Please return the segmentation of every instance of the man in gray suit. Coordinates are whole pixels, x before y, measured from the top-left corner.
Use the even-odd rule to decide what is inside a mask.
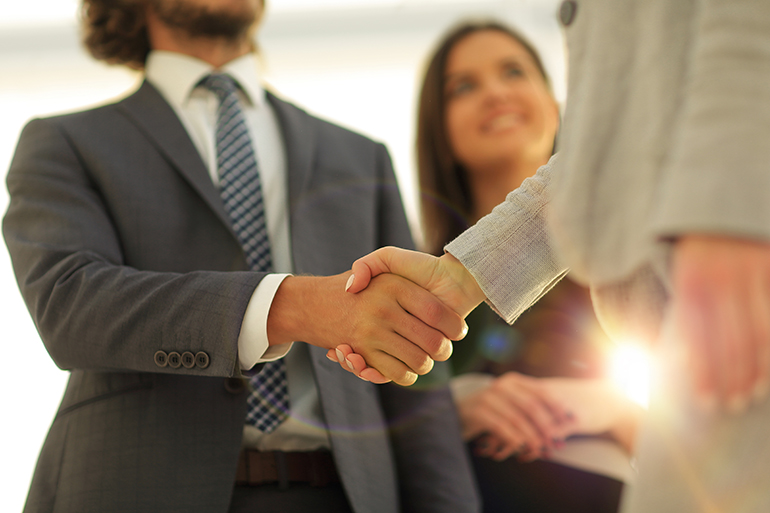
[[[511,323],[571,268],[571,274],[591,286],[594,306],[605,329],[615,338],[643,340],[659,350],[662,368],[638,446],[639,477],[623,501],[626,513],[694,512],[764,513],[770,510],[770,446],[767,442],[770,408],[770,184],[770,4],[766,0],[566,0],[559,8],[570,55],[568,100],[557,156],[489,215],[446,247],[447,254],[438,259],[410,252],[383,251],[356,263],[350,292],[359,291],[370,275],[389,270],[407,276],[434,291],[463,314],[485,298]],[[359,366],[355,369],[371,378],[380,378]]]
[[[60,407],[40,454],[25,512],[206,512],[247,511],[464,512],[478,509],[450,395],[445,387],[415,391],[394,386],[378,387],[342,372],[324,356],[338,342],[373,343],[409,351],[389,375],[404,384],[430,369],[434,359],[446,359],[449,339],[461,336],[463,320],[423,290],[400,278],[378,279],[371,294],[360,298],[343,293],[348,273],[327,277],[291,276],[287,273],[330,276],[348,269],[354,259],[385,244],[412,245],[388,153],[382,145],[311,116],[261,89],[254,61],[252,36],[264,6],[261,1],[165,0],[120,3],[90,0],[83,5],[87,46],[97,58],[145,70],[145,80],[138,91],[119,102],[83,112],[29,122],[22,134],[7,179],[11,200],[2,226],[20,288],[50,357],[71,375]],[[418,334],[431,342],[412,346]]]

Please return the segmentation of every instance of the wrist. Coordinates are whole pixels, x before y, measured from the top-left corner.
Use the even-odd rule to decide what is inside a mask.
[[[274,346],[297,341],[308,341],[313,339],[311,331],[314,308],[319,295],[318,290],[319,282],[326,278],[299,276],[290,276],[285,278],[277,289],[268,313],[267,322],[267,336],[269,345]]]
[[[456,312],[464,317],[486,299],[486,295],[478,284],[473,276],[467,268],[455,257],[451,253],[445,252],[438,260],[446,270],[452,280],[457,283],[464,297],[464,301],[459,305],[460,309]]]
[[[344,330],[345,316],[350,312],[352,297],[343,291],[350,272],[342,274],[328,277],[306,276],[290,276],[284,279],[276,292],[268,314],[267,327],[268,344],[272,346],[299,341],[327,349],[346,342],[341,335]]]

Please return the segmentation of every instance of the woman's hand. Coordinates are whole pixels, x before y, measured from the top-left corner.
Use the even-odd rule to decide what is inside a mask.
[[[568,404],[574,417],[570,429],[569,435],[592,435],[608,433],[625,448],[628,454],[632,454],[637,427],[643,414],[643,408],[624,394],[610,381],[599,379],[544,378],[539,380],[542,387],[547,390],[552,398],[562,404]]]
[[[457,401],[465,439],[473,439],[481,434],[477,444],[477,454],[502,460],[514,454],[524,461],[547,457],[554,447],[559,448],[565,439],[573,435],[595,435],[608,433],[631,455],[633,451],[636,431],[644,410],[607,381],[569,378],[535,378],[513,373],[508,373],[497,378],[486,388]]]
[[[574,416],[563,400],[551,394],[550,390],[542,384],[544,380],[510,372],[496,378],[486,387],[456,400],[462,427],[462,433],[465,440],[476,440],[475,449],[477,454],[499,460],[515,455],[525,462],[540,458],[547,458],[554,449],[561,447],[567,435],[574,431]]]
[[[397,274],[415,283],[431,293],[464,318],[485,299],[485,295],[471,274],[455,257],[447,253],[438,258],[429,254],[392,247],[384,247],[356,260],[352,266],[353,274],[347,284],[346,291],[355,294],[365,289],[373,278],[380,274],[387,273]]]

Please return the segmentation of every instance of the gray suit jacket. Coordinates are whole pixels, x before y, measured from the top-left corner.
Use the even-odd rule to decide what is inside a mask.
[[[590,285],[597,315],[610,335],[676,345],[664,321],[668,295],[668,255],[671,238],[688,233],[712,233],[770,241],[770,2],[765,0],[565,0],[560,11],[566,32],[570,60],[568,101],[558,155],[486,218],[447,247],[470,269],[494,306],[510,323],[569,269]],[[640,442],[639,478],[626,502],[629,513],[722,511],[756,513],[770,511],[770,448],[766,441],[770,402],[766,400],[744,416],[704,418],[694,407],[680,368],[667,369],[651,400],[651,413]]]
[[[118,103],[75,114],[33,121],[24,129],[7,179],[11,202],[2,226],[20,288],[46,348],[57,365],[72,372],[65,394],[38,461],[25,512],[222,512],[227,511],[244,424],[246,389],[237,362],[237,339],[245,307],[263,274],[248,271],[244,256],[202,161],[172,109],[147,82],[135,94]],[[310,355],[335,458],[351,503],[357,512],[425,511],[475,511],[476,499],[448,390],[417,391],[365,383],[325,359],[325,351],[310,346]],[[346,271],[354,259],[384,245],[412,245],[387,150],[381,145],[316,118],[270,95],[279,119],[287,149],[291,236],[295,272],[328,275]],[[157,351],[198,354],[194,366],[158,367],[153,358]]]

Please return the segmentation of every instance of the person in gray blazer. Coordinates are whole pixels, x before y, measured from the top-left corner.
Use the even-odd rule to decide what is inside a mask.
[[[403,350],[417,332],[432,340],[403,360],[427,373],[434,359],[446,359],[449,337],[460,337],[464,321],[433,298],[428,309],[420,305],[430,294],[401,278],[382,280],[368,298],[352,300],[343,290],[352,261],[384,244],[410,247],[412,242],[386,147],[313,116],[261,88],[254,59],[253,36],[264,2],[173,1],[125,2],[86,0],[83,7],[87,47],[99,59],[144,70],[145,79],[136,92],[118,102],[77,113],[31,121],[23,130],[7,179],[11,199],[2,227],[20,289],[44,344],[57,365],[71,374],[60,406],[40,454],[25,508],[25,512],[220,512],[235,511],[474,512],[479,508],[450,395],[445,385],[423,390],[368,384],[342,371],[324,355],[337,341],[380,340],[390,346],[395,337]],[[224,172],[256,170],[249,182],[233,180],[239,202],[258,197],[244,188],[259,179],[259,214],[239,224],[235,215],[258,208],[230,209]],[[241,232],[263,222],[258,245],[268,241],[268,267],[253,266]],[[259,393],[270,364],[285,362],[268,392]],[[408,384],[415,374],[403,363],[391,376]],[[421,322],[421,317],[444,324],[441,332]],[[278,420],[268,430],[262,421],[274,414]],[[233,138],[250,143],[231,152]],[[388,330],[378,326],[385,318],[392,319]],[[266,414],[253,404],[272,406]],[[223,83],[238,85],[223,93]]]
[[[440,258],[389,249],[354,264],[355,277],[348,291],[357,293],[373,273],[391,270],[424,284],[463,314],[484,299],[510,323],[554,285],[567,271],[591,287],[594,307],[606,331],[615,338],[643,340],[656,349],[660,370],[638,445],[638,479],[624,498],[624,513],[728,511],[732,513],[770,512],[770,445],[765,441],[770,412],[767,394],[770,381],[770,136],[770,3],[763,0],[566,0],[559,7],[569,50],[569,90],[557,155],[491,213],[448,245]],[[355,354],[347,358],[364,377],[382,379]]]

